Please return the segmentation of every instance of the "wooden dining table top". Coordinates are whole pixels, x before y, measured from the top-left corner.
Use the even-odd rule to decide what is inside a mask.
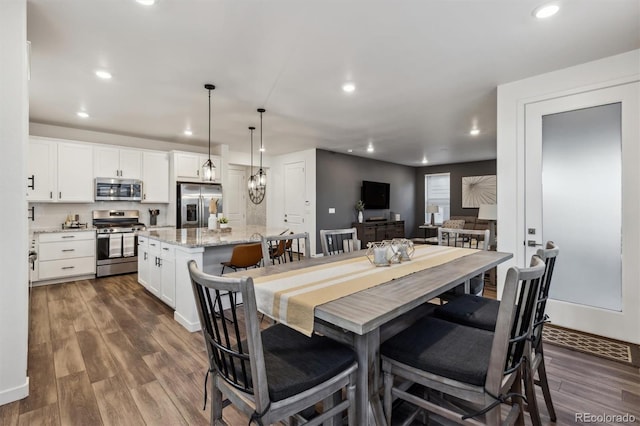
[[[513,257],[511,253],[479,250],[472,254],[366,289],[317,306],[315,310],[315,318],[352,333],[363,335],[406,313],[479,274]],[[231,277],[248,276],[254,278],[267,276],[287,271],[297,270],[366,255],[364,250],[332,256],[317,257],[226,274]],[[331,269],[326,271],[330,275]]]

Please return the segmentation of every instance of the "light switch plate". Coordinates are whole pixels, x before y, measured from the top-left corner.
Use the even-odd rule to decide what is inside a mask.
[[[329,208],[329,214],[335,214],[335,208]]]

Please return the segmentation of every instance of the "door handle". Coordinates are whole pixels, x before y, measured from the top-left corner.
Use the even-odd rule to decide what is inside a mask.
[[[35,190],[35,176],[32,174],[31,176],[27,178],[27,180],[31,180],[31,182],[32,183],[28,184],[28,188]]]
[[[527,242],[527,246],[532,247],[541,246],[544,244],[539,244],[534,240],[528,240]]]

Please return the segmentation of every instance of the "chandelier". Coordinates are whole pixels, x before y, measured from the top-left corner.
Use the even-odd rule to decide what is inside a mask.
[[[263,143],[262,140],[262,115],[265,111],[265,109],[261,108],[257,110],[260,114],[260,164],[258,173],[254,174],[253,167],[253,131],[256,129],[253,126],[249,127],[250,133],[250,165],[250,173],[251,175],[248,180],[248,191],[250,200],[255,204],[260,204],[264,199],[266,192],[266,174],[263,169],[262,164]]]

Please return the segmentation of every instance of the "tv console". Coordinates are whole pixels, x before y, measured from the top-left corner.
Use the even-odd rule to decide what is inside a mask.
[[[381,216],[382,217],[371,217],[366,219],[366,222],[374,222],[387,221],[387,219],[386,218]]]
[[[356,228],[359,240],[361,240],[362,248],[366,248],[368,243],[378,241],[387,240],[395,238],[405,238],[404,221],[391,221],[387,220],[377,221],[370,221],[370,220],[364,223],[352,223],[352,226]]]

